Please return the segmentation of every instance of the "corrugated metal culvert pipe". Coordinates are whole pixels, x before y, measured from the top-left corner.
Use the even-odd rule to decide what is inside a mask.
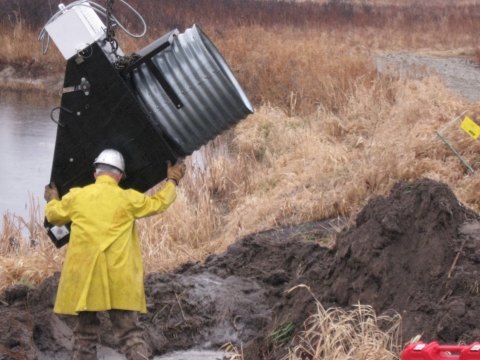
[[[182,156],[189,155],[200,147],[254,112],[254,109],[248,97],[234,76],[230,68],[214,44],[198,26],[195,26],[176,36],[171,45],[151,58],[152,62],[161,73],[180,102],[176,105],[150,70],[147,65],[143,64],[132,71],[132,77],[135,88],[151,116],[153,124],[157,130],[168,138],[177,152]]]

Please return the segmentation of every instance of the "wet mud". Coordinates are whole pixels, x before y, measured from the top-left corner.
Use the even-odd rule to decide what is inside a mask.
[[[147,341],[155,357],[191,349],[217,350],[228,342],[242,349],[246,360],[280,359],[286,350],[270,345],[267,337],[280,323],[293,323],[294,331],[300,330],[308,315],[316,311],[313,296],[303,287],[287,293],[291,288],[301,284],[307,285],[325,308],[334,306],[349,309],[358,303],[372,305],[378,314],[393,310],[403,315],[402,334],[403,343],[420,333],[424,342],[433,341],[444,343],[472,342],[480,340],[477,320],[480,316],[480,298],[478,294],[478,283],[480,275],[480,217],[460,203],[447,185],[426,179],[411,182],[402,181],[395,185],[388,197],[373,197],[351,223],[338,234],[334,246],[329,248],[321,245],[339,224],[320,221],[283,229],[277,229],[250,235],[233,244],[222,254],[212,255],[203,263],[186,263],[169,273],[148,275],[145,280],[148,312],[140,317],[146,329]],[[0,359],[10,359],[19,353],[26,359],[70,359],[70,339],[74,318],[52,314],[59,274],[55,274],[33,290],[20,285],[7,289],[1,297],[0,310]],[[108,318],[102,313],[101,342],[103,347],[117,349]]]

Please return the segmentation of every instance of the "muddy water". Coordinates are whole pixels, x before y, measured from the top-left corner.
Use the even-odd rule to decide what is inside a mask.
[[[34,94],[23,94],[7,92],[0,92],[0,215],[11,213],[27,218],[29,214],[29,210],[32,199],[40,206],[42,213],[44,204],[43,195],[44,185],[49,182],[56,134],[56,126],[50,119],[50,111],[60,103],[56,99],[41,97]]]
[[[226,359],[231,357],[229,356],[234,354],[226,354],[223,352],[209,351],[203,350],[205,351],[196,351],[192,350],[190,351],[175,352],[159,357],[155,357],[154,360],[221,360]]]
[[[153,357],[153,360],[221,360],[230,359],[234,354],[221,351],[201,350],[191,350],[187,351],[178,351],[167,354],[161,356],[157,356]],[[126,357],[108,348],[102,348],[97,354],[99,360],[125,360]]]

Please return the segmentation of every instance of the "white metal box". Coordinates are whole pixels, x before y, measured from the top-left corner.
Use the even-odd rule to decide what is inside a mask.
[[[53,21],[46,25],[45,29],[53,40],[65,59],[67,60],[85,48],[105,35],[105,26],[92,7],[86,5],[79,5],[65,11]],[[61,10],[63,5],[59,6]]]

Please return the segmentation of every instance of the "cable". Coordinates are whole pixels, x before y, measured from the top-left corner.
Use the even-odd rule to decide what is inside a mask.
[[[98,4],[91,0],[77,0],[72,3],[65,6],[52,16],[47,22],[42,29],[37,40],[42,42],[42,52],[44,56],[47,52],[49,47],[50,40],[50,36],[46,30],[46,26],[55,20],[65,12],[74,7],[79,6],[83,6],[92,9],[97,13],[101,15],[105,18],[107,18],[106,9],[102,6]],[[139,34],[134,34],[130,32],[118,21],[116,17],[112,15],[113,25],[117,26],[130,36],[136,38],[140,38],[145,35],[147,30],[147,26],[145,21],[143,17],[130,5],[124,0],[119,0],[124,4],[139,18],[143,26],[143,31]],[[46,47],[45,44],[45,34],[46,36]]]

